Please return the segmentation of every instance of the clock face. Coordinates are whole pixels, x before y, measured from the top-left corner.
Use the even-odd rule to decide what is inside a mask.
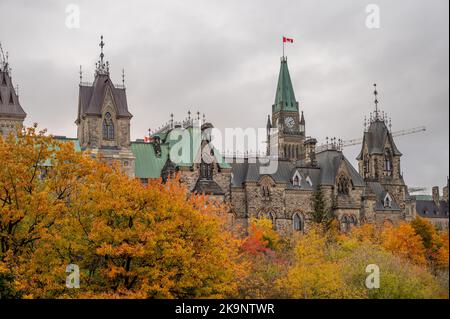
[[[285,123],[287,127],[291,129],[293,128],[295,124],[295,120],[291,117],[286,117],[285,119]]]

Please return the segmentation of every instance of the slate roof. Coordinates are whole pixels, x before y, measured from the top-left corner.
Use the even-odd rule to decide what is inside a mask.
[[[334,150],[327,150],[316,154],[316,159],[318,164],[321,169],[321,181],[322,185],[334,185],[336,180],[339,167],[344,160],[350,176],[355,187],[364,187],[365,183],[363,179],[357,171],[345,157],[342,152]]]
[[[391,196],[392,201],[391,203],[391,207],[384,207],[384,200],[387,194],[388,193],[380,183],[376,182],[367,182],[367,186],[365,194],[366,195],[375,194],[376,198],[375,210],[380,211],[401,211],[400,207],[393,197]]]
[[[126,92],[125,88],[116,88],[110,79],[108,75],[98,74],[96,77],[92,86],[80,85],[79,90],[79,111],[78,116],[79,118],[85,115],[102,115],[102,108],[105,95],[108,88],[111,90],[114,102],[117,108],[117,117],[127,117],[131,118],[132,114],[128,110]]]
[[[310,190],[314,189],[319,185],[334,185],[341,162],[344,161],[353,183],[355,187],[366,187],[362,178],[341,152],[329,150],[320,153],[316,155],[318,167],[305,167],[302,161],[295,162],[279,160],[278,164],[278,168],[276,172],[272,174],[267,174],[277,183],[286,184],[286,189],[303,189]],[[232,187],[241,187],[247,182],[258,182],[264,174],[259,173],[262,166],[258,161],[255,163],[232,163],[233,170]],[[292,185],[292,179],[297,169],[302,177],[300,188]],[[313,185],[312,186],[305,180],[309,176]]]
[[[196,184],[193,190],[193,192],[200,193],[198,194],[213,195],[224,195],[225,193],[221,188],[215,181],[211,180],[205,180],[199,179]]]
[[[416,200],[416,210],[417,214],[421,217],[428,218],[449,218],[449,206],[447,201],[441,200],[437,203],[432,200]]]
[[[26,114],[20,104],[19,99],[16,93],[12,82],[8,72],[0,70],[0,116],[10,117],[22,119],[26,118]]]
[[[293,88],[292,83],[287,64],[287,60],[284,56],[281,60],[280,70],[279,75],[277,88],[276,95],[273,107],[273,112],[277,112],[281,110],[281,106],[285,111],[298,111],[298,102],[296,101],[295,94]]]
[[[386,125],[384,121],[378,120],[374,120],[370,125],[368,131],[364,133],[363,140],[363,147],[360,153],[357,158],[358,160],[362,160],[364,145],[367,143],[369,155],[376,154],[384,154],[384,150],[387,140],[392,146],[394,155],[401,156],[402,154],[398,149],[395,144],[394,140]]]

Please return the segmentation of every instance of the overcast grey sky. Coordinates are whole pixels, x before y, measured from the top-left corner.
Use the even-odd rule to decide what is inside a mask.
[[[0,0],[0,41],[9,52],[14,82],[20,86],[20,101],[28,115],[26,124],[37,122],[54,134],[74,137],[78,98],[79,65],[83,65],[85,81],[92,81],[95,63],[99,53],[99,36],[104,34],[106,59],[110,61],[113,81],[121,83],[121,69],[125,68],[129,108],[134,116],[132,123],[132,139],[142,138],[149,128],[155,128],[168,120],[171,112],[181,120],[188,110],[205,112],[209,121],[219,128],[232,127],[264,127],[274,99],[281,53],[281,36],[285,35],[295,38],[295,43],[287,47],[288,62],[297,98],[306,117],[307,133],[323,143],[326,136],[336,136],[345,139],[362,138],[364,116],[373,110],[373,83],[378,82],[380,107],[392,116],[393,131],[424,125],[428,128],[426,132],[397,138],[397,146],[403,152],[402,167],[406,181],[411,186],[444,185],[449,169],[449,21],[447,0],[414,1],[410,0],[365,1],[361,0],[280,1],[244,0],[172,0],[144,1],[56,0],[50,1]],[[380,29],[368,29],[365,24],[367,6],[370,2],[380,6]],[[66,28],[66,6],[72,3],[80,7],[80,29]],[[355,158],[359,151],[357,146],[345,149],[346,156],[356,164]]]

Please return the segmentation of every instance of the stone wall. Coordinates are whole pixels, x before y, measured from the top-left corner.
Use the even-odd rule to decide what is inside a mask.
[[[4,137],[5,138],[11,134],[15,135],[17,134],[17,130],[21,128],[23,125],[23,120],[21,119],[7,118],[1,118],[0,116],[0,135]]]

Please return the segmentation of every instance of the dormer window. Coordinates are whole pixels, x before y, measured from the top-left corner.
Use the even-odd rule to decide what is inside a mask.
[[[301,185],[302,178],[299,172],[300,171],[296,171],[293,177],[292,182],[294,187],[300,187]]]
[[[309,185],[311,188],[313,185],[312,181],[310,177],[310,176],[307,176],[306,179],[306,181]]]
[[[111,114],[108,112],[107,112],[104,117],[103,124],[103,139],[106,140],[114,140],[114,136],[115,134],[114,129],[114,125]]]
[[[390,195],[389,196],[389,192],[385,197],[383,203],[384,208],[391,208],[392,204],[392,199]]]

